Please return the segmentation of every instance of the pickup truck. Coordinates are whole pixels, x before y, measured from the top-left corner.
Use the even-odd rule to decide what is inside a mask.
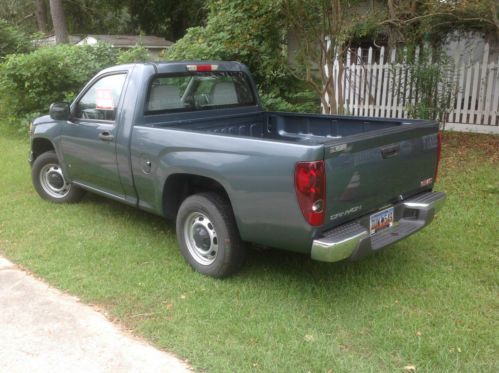
[[[176,221],[176,233],[181,254],[195,270],[212,277],[223,277],[234,273],[244,262],[246,243],[304,253],[319,261],[334,262],[346,259],[356,260],[405,238],[429,224],[445,201],[445,193],[433,192],[440,156],[441,142],[437,123],[433,121],[269,112],[263,109],[253,80],[247,68],[238,62],[208,61],[131,64],[116,66],[101,71],[87,84],[72,103],[53,103],[48,115],[35,119],[30,127],[32,179],[35,189],[42,198],[58,203],[78,202],[87,190]]]

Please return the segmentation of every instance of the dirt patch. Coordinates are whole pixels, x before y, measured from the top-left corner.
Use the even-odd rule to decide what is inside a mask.
[[[474,160],[480,162],[489,162],[496,165],[499,161],[499,136],[493,135],[476,134],[468,133],[442,132],[442,158],[447,169],[452,169],[460,167],[464,164]]]

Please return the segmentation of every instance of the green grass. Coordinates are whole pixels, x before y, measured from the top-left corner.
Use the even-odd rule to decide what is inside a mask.
[[[390,249],[361,262],[329,264],[314,262],[307,257],[279,251],[251,252],[244,270],[231,279],[215,280],[196,274],[186,265],[178,252],[173,226],[160,218],[90,194],[80,204],[61,206],[42,201],[32,189],[27,159],[28,143],[11,135],[0,136],[0,252],[59,288],[80,297],[83,301],[101,306],[114,318],[137,334],[189,361],[196,369],[209,371],[344,372],[402,371],[405,365],[415,365],[418,372],[456,372],[498,371],[498,224],[499,188],[497,155],[499,137],[447,134],[445,138],[444,157],[438,189],[448,193],[447,205],[431,226]]]

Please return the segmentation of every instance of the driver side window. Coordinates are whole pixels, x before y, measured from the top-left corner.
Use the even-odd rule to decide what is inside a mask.
[[[116,74],[112,75],[108,75],[103,77],[93,84],[93,85],[78,102],[75,107],[74,116],[79,119],[84,119],[114,121],[116,116],[116,109],[118,104],[125,80],[127,74]]]

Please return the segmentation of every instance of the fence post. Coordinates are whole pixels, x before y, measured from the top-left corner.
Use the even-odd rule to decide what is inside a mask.
[[[386,105],[387,113],[387,117],[391,118],[394,116],[393,103],[393,93],[395,74],[395,54],[396,50],[394,47],[390,52],[390,62],[388,65],[387,74],[388,72],[388,83],[387,87],[388,91],[388,95]]]
[[[383,60],[383,65],[380,65],[382,74],[382,83],[380,89],[381,87],[380,93],[381,91],[380,100],[380,115],[378,116],[384,117],[386,116],[385,112],[386,106],[386,102],[387,84],[388,74],[386,64]],[[384,48],[382,48],[383,54],[383,59],[384,57]]]
[[[470,88],[471,90],[471,84],[473,76],[473,67],[471,64],[467,66],[466,67],[465,81],[466,80],[464,87],[464,104],[463,102],[464,109],[462,117],[462,121],[467,124],[469,120],[470,121],[473,116],[470,112],[475,109],[471,106],[470,94],[471,94]]]
[[[495,64],[491,68],[492,73],[495,77],[495,81],[494,98],[492,102],[492,106],[491,113],[492,116],[491,121],[491,125],[499,125],[499,57]]]
[[[347,50],[346,63],[346,67],[344,73],[345,77],[344,82],[345,80],[344,90],[345,104],[345,110],[350,114],[352,113],[351,100],[352,100],[351,95],[351,51],[349,47]]]
[[[495,65],[493,62],[490,64],[488,64],[487,72],[488,76],[487,83],[485,103],[484,109],[484,113],[483,124],[487,125],[492,124],[492,113],[494,109],[491,104],[493,101],[493,92],[492,90],[494,82],[495,72]]]
[[[484,109],[485,92],[486,84],[487,69],[487,65],[489,54],[489,45],[485,44],[484,48],[484,52],[481,69],[480,79],[480,83],[478,101],[478,107],[477,120],[475,124],[482,124],[482,120],[484,117],[483,113]]]
[[[370,47],[368,51],[368,55],[367,70],[366,74],[367,78],[367,87],[365,103],[366,111],[366,115],[369,116],[374,116],[372,101],[373,86],[372,86],[374,67],[372,63],[372,47]]]

